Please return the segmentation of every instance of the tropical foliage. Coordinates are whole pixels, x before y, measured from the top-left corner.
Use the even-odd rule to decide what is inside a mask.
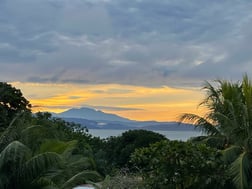
[[[31,105],[27,99],[23,96],[22,92],[9,84],[4,82],[0,82],[0,130],[7,127],[11,121],[16,115],[17,113],[24,112],[30,112]]]
[[[206,106],[208,111],[203,117],[193,114],[185,114],[181,116],[181,121],[188,121],[207,134],[204,136],[196,137],[186,142],[178,141],[169,141],[164,136],[150,131],[140,130],[127,131],[120,136],[103,139],[91,136],[85,127],[74,123],[70,123],[58,118],[53,118],[50,113],[42,112],[31,114],[31,105],[23,96],[21,91],[6,83],[0,82],[0,188],[7,189],[31,189],[35,188],[48,189],[70,189],[80,184],[91,183],[99,188],[174,188],[178,189],[193,188],[227,188],[248,189],[252,187],[252,83],[246,74],[241,82],[233,82],[222,80],[218,80],[213,84],[206,82],[203,88],[206,92],[206,97],[199,106]]]
[[[252,144],[252,83],[246,74],[241,82],[231,82],[223,80],[217,80],[217,86],[213,86],[207,81],[204,87],[206,91],[207,95],[203,102],[199,104],[208,107],[209,112],[203,117],[191,114],[186,114],[181,117],[181,121],[190,121],[194,123],[196,127],[200,128],[208,134],[208,137],[204,139],[206,141],[211,140],[215,140],[215,145],[222,149],[223,159],[229,166],[228,170],[233,180],[235,186],[240,189],[251,188],[252,186],[251,178],[252,174],[251,160]]]
[[[4,129],[0,136],[0,188],[7,189],[54,188],[71,189],[76,185],[85,183],[90,181],[94,182],[101,181],[101,177],[97,171],[95,163],[91,155],[90,148],[87,142],[90,138],[90,136],[86,134],[86,131],[78,125],[66,122],[60,119],[52,118],[49,113],[38,113],[34,116],[28,111],[17,111],[14,118],[10,123],[8,127]],[[11,110],[12,103],[6,103]]]
[[[162,135],[151,131],[143,130],[131,130],[124,132],[121,136],[115,137],[111,137],[105,140],[104,142],[104,146],[106,146],[105,151],[105,159],[107,160],[108,164],[113,165],[119,167],[129,167],[130,165],[130,156],[136,149],[144,147],[148,147],[151,144],[162,140],[166,140],[166,138]]]
[[[171,188],[177,189],[194,188],[219,188],[224,187],[227,183],[228,177],[225,171],[225,167],[221,159],[221,154],[216,149],[208,147],[203,144],[196,144],[188,142],[176,141],[168,141],[166,140],[153,144],[149,147],[138,149],[135,152],[132,156],[132,160],[135,164],[140,170],[142,174],[145,181],[145,187],[154,189]]]

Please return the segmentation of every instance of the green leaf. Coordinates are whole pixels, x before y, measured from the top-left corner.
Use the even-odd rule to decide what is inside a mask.
[[[1,152],[0,157],[0,169],[4,167],[8,168],[9,169],[17,169],[22,166],[22,165],[28,157],[30,155],[30,151],[25,145],[18,141],[14,141],[5,147],[5,149]],[[8,167],[5,166],[10,166]]]
[[[31,179],[29,180],[36,178],[40,176],[47,171],[52,168],[57,166],[61,160],[60,156],[56,153],[52,152],[45,152],[45,153],[34,156],[24,164],[21,172],[19,173],[21,174],[20,177],[22,177],[25,179]]]
[[[232,163],[239,155],[240,154],[242,149],[239,146],[233,145],[231,146],[230,147],[225,149],[226,150],[222,150],[222,154],[223,156],[222,155],[223,161],[227,164]]]
[[[195,127],[200,129],[204,132],[209,135],[220,135],[220,132],[217,127],[208,121],[207,119],[200,116],[193,114],[187,113],[180,116],[180,122],[188,121],[192,123]]]
[[[76,146],[77,142],[76,140],[71,141],[67,142],[56,140],[47,140],[41,144],[39,151],[41,153],[50,151],[51,152],[55,152],[59,154],[71,152]]]
[[[240,189],[248,189],[249,185],[250,175],[250,165],[249,154],[245,152],[243,152],[231,165],[230,170],[229,170],[231,175],[233,176],[233,181],[236,187]]]
[[[76,186],[81,184],[85,184],[88,181],[97,181],[101,180],[101,176],[95,171],[83,171],[75,175],[68,180],[62,185],[62,189],[71,189]]]

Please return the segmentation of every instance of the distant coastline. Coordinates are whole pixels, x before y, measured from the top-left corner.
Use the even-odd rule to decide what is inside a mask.
[[[178,140],[185,141],[191,138],[192,137],[202,136],[203,135],[202,132],[198,131],[172,131],[156,130],[152,130],[152,131],[163,135],[170,140]],[[104,139],[113,136],[120,136],[122,133],[128,131],[126,130],[122,130],[116,129],[118,130],[99,129],[89,129],[89,132],[92,136],[99,137],[102,139]]]

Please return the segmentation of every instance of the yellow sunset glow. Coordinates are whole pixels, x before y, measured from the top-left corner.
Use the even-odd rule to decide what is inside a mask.
[[[105,112],[112,113],[134,120],[146,120],[169,121],[177,121],[179,116],[184,113],[192,113],[201,114],[202,110],[197,109],[197,106],[203,98],[203,93],[198,89],[181,89],[166,87],[153,88],[149,87],[113,84],[95,85],[84,85],[62,84],[43,84],[29,83],[13,82],[12,85],[21,90],[23,94],[30,102],[33,106],[33,111],[47,111],[59,113],[72,108],[77,108],[86,106],[97,107],[102,107],[99,109]]]

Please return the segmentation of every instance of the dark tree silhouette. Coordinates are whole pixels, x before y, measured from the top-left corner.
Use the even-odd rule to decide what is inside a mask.
[[[20,90],[5,82],[0,82],[0,129],[6,128],[14,117],[19,113],[23,112],[27,112],[30,113],[31,111],[31,105],[27,99],[25,98]]]

